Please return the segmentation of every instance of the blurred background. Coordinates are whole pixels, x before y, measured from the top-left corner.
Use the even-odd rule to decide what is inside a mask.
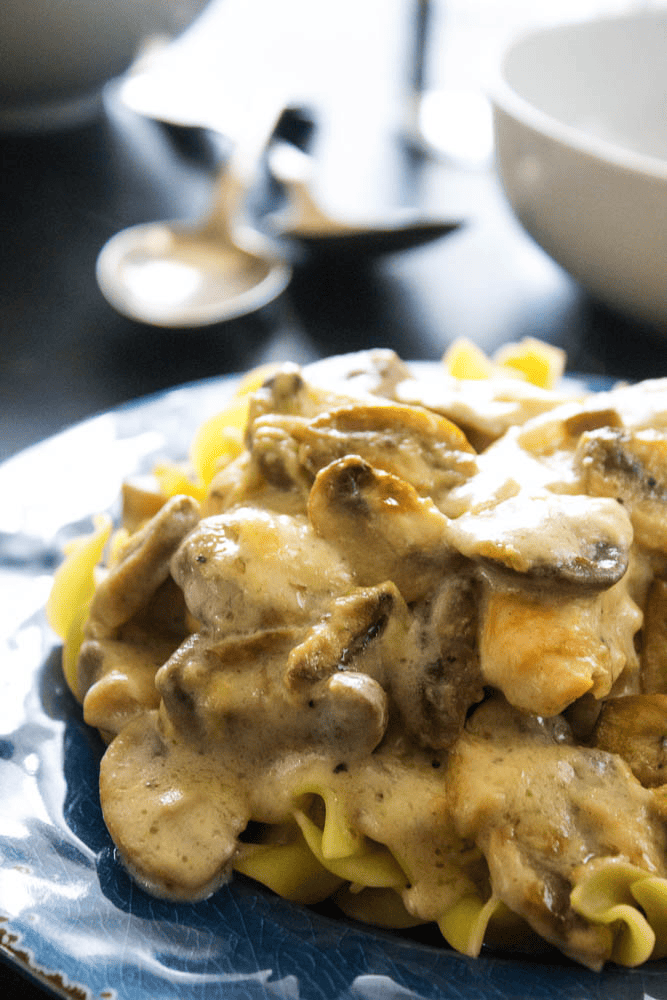
[[[532,27],[666,5],[612,0],[342,0],[330,4],[299,0],[211,0],[198,15],[184,3],[180,25],[149,24],[131,66],[85,100],[56,108],[37,100],[12,107],[11,91],[0,91],[0,219],[3,236],[0,275],[0,460],[87,415],[173,385],[239,370],[270,360],[308,361],[327,354],[376,346],[392,347],[406,358],[437,359],[456,337],[469,337],[487,351],[527,335],[542,337],[567,349],[570,369],[620,378],[644,377],[662,367],[663,341],[643,323],[600,304],[542,250],[515,219],[495,173],[489,94],[501,52],[514,36]],[[312,190],[329,211],[348,218],[376,217],[404,207],[461,224],[455,231],[420,247],[383,255],[310,256],[296,260],[289,288],[270,304],[245,316],[197,328],[164,328],[127,318],[108,304],[95,280],[96,259],[104,243],[123,227],[154,219],[196,220],[210,205],[214,180],[261,95],[308,108],[314,116]],[[0,66],[10,44],[8,31],[0,31]]]

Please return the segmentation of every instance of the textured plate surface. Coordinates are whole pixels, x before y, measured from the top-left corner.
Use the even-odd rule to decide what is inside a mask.
[[[178,906],[151,898],[131,883],[117,860],[101,816],[96,782],[102,742],[85,724],[61,677],[59,643],[46,624],[43,608],[64,541],[91,527],[91,513],[115,507],[122,477],[149,470],[156,458],[184,458],[193,429],[201,420],[221,407],[236,383],[229,377],[192,385],[95,417],[14,457],[0,467],[0,949],[7,959],[30,973],[58,996],[89,1000],[457,1000],[667,1000],[667,965],[659,962],[634,971],[611,968],[599,976],[565,962],[556,964],[484,957],[477,960],[320,915],[277,898],[239,877],[204,903]]]

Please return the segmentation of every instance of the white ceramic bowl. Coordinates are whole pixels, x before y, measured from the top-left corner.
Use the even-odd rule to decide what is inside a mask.
[[[185,29],[205,5],[208,0],[0,0],[0,132],[24,132],[58,127],[85,119],[99,98],[103,85],[124,71],[146,43],[155,38],[171,38]]]
[[[500,79],[492,95],[498,173],[520,222],[538,243],[591,293],[614,308],[667,330],[667,10],[569,24],[537,31],[514,42],[503,58]]]

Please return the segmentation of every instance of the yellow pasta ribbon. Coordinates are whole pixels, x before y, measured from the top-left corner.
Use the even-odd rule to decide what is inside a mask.
[[[494,372],[494,365],[483,351],[475,344],[467,338],[457,338],[449,347],[443,357],[443,363],[449,375],[455,378],[463,380],[480,380],[490,378]]]
[[[508,370],[539,388],[552,389],[563,374],[566,361],[566,354],[562,349],[531,337],[525,337],[519,342],[505,344],[495,353],[493,361],[503,369]]]
[[[202,423],[195,433],[190,449],[190,460],[194,468],[199,484],[204,487],[208,486],[219,468],[240,455],[244,447],[244,435],[249,409],[249,395],[258,389],[280,366],[272,364],[267,364],[254,369],[243,378],[232,401],[221,411]]]
[[[235,870],[263,884],[282,897],[304,905],[320,902],[333,894],[343,884],[343,879],[330,871],[318,861],[306,842],[300,829],[295,825],[289,830],[287,840],[281,843],[243,844],[234,864]]]
[[[504,904],[497,898],[493,896],[485,902],[476,894],[469,894],[464,896],[444,913],[437,922],[440,930],[446,941],[456,950],[471,957],[479,956],[489,922],[492,917],[505,909]]]
[[[320,863],[330,871],[344,880],[359,886],[381,888],[404,886],[406,882],[405,875],[391,853],[382,845],[370,847],[346,857],[332,858],[325,854],[323,848],[323,832],[302,810],[295,810],[294,816],[310,849]]]
[[[651,958],[655,959],[667,957],[667,879],[654,876],[650,876],[633,883],[630,888],[633,896],[642,908],[655,935],[655,943]]]
[[[297,801],[314,796],[322,802],[324,809],[324,821],[321,829],[310,819],[308,813],[312,813],[312,807],[304,809],[297,807],[296,813],[304,817],[308,824],[319,830],[318,848],[324,857],[330,860],[345,858],[361,853],[365,850],[365,839],[351,828],[340,800],[334,789],[318,782],[300,787],[297,792]],[[297,820],[302,827],[301,821]]]
[[[619,964],[632,967],[640,965],[652,956],[656,943],[656,935],[650,921],[637,907],[636,889],[646,882],[663,882],[631,864],[610,858],[591,866],[577,882],[571,893],[571,904],[574,910],[590,922],[610,926],[614,933],[614,938],[611,959]]]
[[[318,796],[324,806],[324,819],[322,827],[315,822],[304,808],[296,807],[293,814],[310,849],[319,862],[330,871],[344,880],[361,887],[393,887],[404,886],[407,880],[404,872],[390,851],[383,845],[373,843],[351,828],[339,799],[334,790],[326,786],[318,784],[301,788],[296,801],[302,801],[312,795]],[[311,800],[310,812],[313,804]]]
[[[543,389],[552,389],[565,370],[566,353],[561,349],[532,337],[526,337],[519,342],[507,344],[500,348],[491,359],[475,344],[467,338],[459,338],[452,343],[443,356],[443,362],[448,374],[458,379],[480,380],[502,375],[521,379]]]
[[[153,473],[165,498],[169,498],[179,495],[186,495],[192,497],[200,503],[205,499],[206,489],[202,484],[193,481],[181,465],[169,463],[161,463],[154,466]]]
[[[422,925],[429,922],[411,914],[406,908],[399,892],[392,888],[366,888],[356,891],[344,886],[335,894],[334,901],[344,914],[350,918],[381,927],[395,929],[404,929]]]
[[[100,562],[111,533],[111,518],[107,515],[101,515],[95,519],[95,530],[91,535],[73,540],[66,548],[66,557],[55,572],[53,584],[46,606],[47,621],[64,642],[63,659],[63,670],[67,682],[74,695],[78,698],[76,667],[80,645],[83,639],[83,628],[95,587],[95,568]]]

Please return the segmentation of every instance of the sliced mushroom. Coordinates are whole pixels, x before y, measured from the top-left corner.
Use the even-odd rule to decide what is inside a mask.
[[[121,559],[109,572],[96,589],[91,605],[88,625],[89,633],[95,637],[111,636],[114,630],[128,622],[146,605],[169,574],[169,563],[172,555],[182,540],[199,520],[199,506],[188,496],[177,496],[168,501],[142,529],[131,537]]]
[[[276,741],[284,748],[284,718],[286,697],[281,690],[284,665],[289,651],[303,633],[299,630],[287,629],[260,630],[248,635],[233,635],[222,638],[200,632],[188,638],[159,670],[155,681],[170,723],[186,743],[210,749],[213,744],[231,741],[237,754],[242,752],[242,743],[248,748],[254,747],[260,756]],[[274,698],[272,711],[267,707]]]
[[[348,759],[364,759],[376,748],[384,736],[389,718],[388,699],[383,687],[374,679],[363,673],[348,671],[331,675],[324,684],[319,709],[319,737],[324,743],[344,749]],[[314,706],[318,707],[318,699],[316,694]]]
[[[284,493],[296,493],[305,497],[311,485],[313,476],[309,471],[303,468],[299,452],[299,441],[309,420],[301,416],[288,416],[271,413],[254,421],[251,447],[251,456],[252,464],[258,474],[269,486]]]
[[[651,583],[646,604],[642,632],[641,667],[641,678],[642,690],[646,693],[667,692],[667,581],[657,578]]]
[[[667,552],[667,431],[651,429],[632,431],[615,428],[605,428],[582,434],[575,459],[586,491],[593,496],[613,497],[626,506],[633,525],[636,541],[647,548]]]
[[[307,420],[337,407],[354,402],[358,397],[356,392],[349,393],[344,385],[335,378],[320,382],[306,378],[306,371],[293,364],[286,364],[264,382],[262,387],[251,395],[246,432],[246,442],[249,449],[253,449],[258,426],[266,417],[293,417]]]
[[[114,630],[114,637],[89,638],[82,643],[77,663],[77,680],[79,697],[82,701],[86,721],[100,730],[107,739],[119,732],[128,721],[137,714],[157,707],[160,699],[155,687],[155,676],[158,669],[170,656],[188,634],[189,629],[183,595],[170,576],[131,620]]]
[[[305,515],[290,516],[252,507],[241,507],[220,515],[202,519],[176,552],[171,562],[172,576],[182,588],[189,611],[207,627],[217,631],[247,633],[284,624],[310,622],[332,598],[350,589],[352,581],[347,565],[335,547],[316,534]]]
[[[376,587],[359,588],[333,601],[323,618],[312,626],[302,641],[293,647],[288,658],[285,673],[286,688],[309,699],[312,685],[341,671],[349,669],[370,673],[378,678],[383,676],[381,641],[391,620],[397,620],[406,628],[407,609],[394,584],[389,582]]]
[[[414,487],[397,476],[374,468],[356,454],[334,461],[318,473],[308,499],[308,513],[316,533],[334,545],[346,558],[360,586],[372,586],[391,579],[407,602],[417,599],[437,585],[451,564],[455,554],[446,538],[447,520],[428,498],[420,497]]]
[[[468,710],[483,698],[484,690],[479,661],[477,608],[479,599],[477,583],[472,576],[457,573],[446,577],[431,600],[416,609],[409,640],[388,659],[387,675],[389,687],[407,729],[420,745],[437,749],[445,749],[452,745],[462,730]]]
[[[212,766],[205,766],[201,754],[184,743],[178,745],[163,736],[156,712],[148,712],[130,722],[107,748],[100,769],[100,795],[105,822],[124,862],[132,875],[153,895],[190,902],[207,897],[228,878],[239,835],[248,823],[249,815],[246,798],[235,775],[226,773],[219,760]]]
[[[346,406],[324,413],[308,422],[300,434],[300,457],[304,467],[314,475],[332,461],[350,455],[359,455],[376,468],[404,479],[420,493],[434,498],[468,479],[477,469],[474,450],[458,427],[445,418],[417,407],[401,405],[386,405],[378,403]]]
[[[594,745],[605,751],[618,754],[628,763],[638,780],[647,788],[667,784],[667,694],[655,693],[606,699],[603,704],[593,737]]]
[[[523,493],[502,501],[487,509],[464,514],[450,522],[448,533],[449,542],[468,558],[480,560],[532,578],[547,579],[592,591],[607,588],[621,579],[627,570],[632,539],[632,526],[622,506],[610,499],[555,494],[544,492],[531,497]]]

